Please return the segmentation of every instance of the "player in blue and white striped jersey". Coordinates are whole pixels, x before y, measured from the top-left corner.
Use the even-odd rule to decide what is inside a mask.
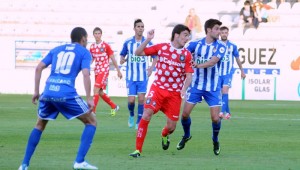
[[[220,74],[220,79],[222,91],[222,107],[221,111],[219,115],[222,118],[229,119],[231,116],[231,114],[229,106],[229,97],[228,93],[231,86],[232,77],[234,72],[233,65],[234,67],[234,58],[241,72],[241,77],[243,80],[246,76],[243,70],[242,64],[239,58],[239,54],[238,50],[237,45],[236,45],[228,39],[229,30],[227,26],[222,26],[220,29],[221,33],[220,35],[221,39],[226,45],[226,53],[222,60],[221,59]]]
[[[219,116],[220,111],[220,107],[222,103],[221,98],[221,91],[219,79],[219,67],[222,59],[225,54],[226,48],[224,44],[219,40],[221,21],[214,19],[210,19],[205,22],[204,28],[205,28],[206,37],[193,41],[189,42],[187,45],[187,49],[192,53],[194,62],[193,61],[194,72],[193,79],[189,89],[186,96],[186,100],[184,104],[183,112],[181,118],[181,122],[184,130],[184,134],[181,140],[177,145],[177,149],[180,150],[184,148],[186,142],[191,139],[190,131],[191,121],[190,115],[193,109],[196,104],[202,102],[202,98],[204,98],[210,108],[210,112],[211,116],[213,133],[212,134],[213,146],[213,150],[215,155],[219,155],[220,151],[218,136],[221,126],[221,122]]]
[[[134,20],[134,27],[135,35],[124,42],[123,47],[120,53],[120,64],[127,62],[126,67],[126,83],[128,99],[128,108],[129,112],[128,125],[130,128],[134,126],[134,118],[135,102],[136,94],[138,97],[138,114],[136,122],[136,130],[143,114],[144,106],[145,95],[147,91],[148,78],[151,74],[155,66],[157,60],[156,56],[152,56],[153,60],[151,67],[149,67],[150,60],[148,56],[135,56],[135,52],[137,48],[145,39],[143,35],[144,29],[144,24],[141,19]],[[151,41],[148,45],[152,45]]]

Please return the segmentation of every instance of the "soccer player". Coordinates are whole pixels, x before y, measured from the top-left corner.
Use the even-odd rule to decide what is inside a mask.
[[[104,91],[106,88],[108,80],[109,72],[109,60],[110,58],[112,62],[118,73],[119,74],[117,74],[120,79],[122,78],[122,74],[119,68],[113,52],[109,44],[105,42],[101,39],[102,35],[102,31],[99,27],[95,27],[93,31],[93,35],[94,37],[96,42],[91,44],[90,49],[91,54],[93,59],[92,62],[95,61],[95,66],[94,71],[95,75],[94,94],[94,105],[93,113],[96,113],[96,109],[100,96],[111,108],[111,115],[114,116],[119,109],[119,106],[114,103],[110,98]]]
[[[229,97],[228,93],[231,86],[232,77],[234,72],[233,66],[234,64],[234,57],[241,72],[241,77],[243,80],[246,76],[243,69],[242,64],[239,58],[239,54],[237,46],[229,40],[228,39],[229,31],[228,27],[224,26],[223,25],[220,29],[221,33],[220,35],[221,39],[226,45],[226,53],[222,60],[221,59],[220,74],[220,80],[222,91],[222,108],[220,113],[219,114],[220,117],[226,119],[230,119],[231,115],[230,109],[229,106]]]
[[[156,57],[152,55],[153,61],[151,66],[149,69],[149,60],[147,56],[143,56],[139,57],[134,54],[135,51],[140,44],[145,41],[145,37],[143,36],[144,28],[144,24],[141,19],[134,20],[134,27],[135,35],[124,42],[123,47],[120,53],[120,64],[127,62],[126,69],[126,83],[128,99],[128,108],[129,112],[128,125],[131,129],[134,125],[134,118],[135,102],[136,94],[138,97],[138,114],[135,127],[137,128],[143,113],[144,108],[143,103],[144,105],[145,95],[147,91],[148,78],[151,74],[154,68],[156,63]],[[148,42],[148,45],[152,45],[152,42]]]
[[[213,144],[214,148],[213,149],[215,155],[219,155],[220,151],[218,136],[221,126],[221,121],[219,117],[221,102],[221,89],[219,83],[219,66],[223,57],[225,53],[226,49],[225,45],[219,40],[221,21],[214,19],[210,19],[206,21],[204,26],[206,35],[205,37],[197,40],[192,41],[187,44],[187,48],[193,55],[194,62],[193,63],[194,70],[193,79],[190,87],[187,92],[187,97],[184,106],[181,118],[181,121],[184,132],[182,139],[177,145],[177,149],[180,150],[184,148],[186,142],[191,139],[190,131],[191,121],[190,115],[193,109],[196,104],[202,102],[202,98],[204,98],[210,108],[210,111],[212,123],[212,128],[213,132],[212,136]]]
[[[77,156],[73,165],[73,169],[98,169],[98,168],[86,162],[85,157],[92,143],[96,129],[97,122],[95,117],[91,112],[93,108],[94,104],[91,94],[91,87],[90,72],[91,56],[90,52],[86,49],[87,41],[87,33],[85,29],[80,27],[75,27],[71,33],[71,41],[72,43],[59,46],[51,50],[47,55],[37,66],[35,71],[34,92],[32,99],[32,103],[35,104],[38,99],[39,103],[37,115],[38,115],[37,122],[30,135],[28,141],[27,146],[22,164],[19,168],[19,170],[27,170],[32,156],[40,140],[42,134],[49,120],[55,120],[60,113],[69,120],[76,118],[80,120],[85,126],[81,137],[81,141],[78,149]],[[87,103],[77,94],[75,87],[75,80],[80,70],[83,75],[83,82],[85,90]],[[44,69],[48,67],[51,64],[51,73],[46,82],[44,90],[42,94],[39,92],[41,76]]]
[[[147,37],[146,41],[141,44],[137,49],[135,53],[140,56],[149,55],[158,55],[157,67],[157,71],[155,75],[155,79],[151,86],[144,106],[145,109],[136,134],[136,150],[129,155],[136,158],[140,156],[144,141],[147,133],[148,127],[151,117],[159,111],[161,111],[166,115],[167,119],[166,124],[162,130],[161,134],[162,136],[162,149],[167,150],[170,144],[169,135],[173,133],[176,127],[176,124],[179,118],[181,102],[186,93],[186,91],[192,80],[192,76],[193,70],[192,65],[192,58],[191,54],[184,46],[189,39],[190,31],[187,26],[180,24],[174,27],[172,32],[171,43],[163,43],[147,47],[146,46],[154,37],[154,30],[149,31]]]

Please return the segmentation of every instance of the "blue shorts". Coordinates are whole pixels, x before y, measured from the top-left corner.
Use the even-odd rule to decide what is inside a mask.
[[[226,74],[228,75],[220,76],[220,81],[219,79],[220,83],[220,87],[222,88],[223,86],[227,86],[231,87],[232,80],[232,76],[234,75],[231,74]]]
[[[38,115],[41,119],[46,120],[55,120],[60,112],[64,117],[70,120],[75,118],[83,114],[87,113],[89,109],[87,103],[79,96],[75,96],[74,98],[68,99],[63,98],[45,97],[42,94],[39,100]]]
[[[127,95],[130,96],[135,96],[140,93],[145,93],[147,92],[147,88],[148,80],[144,81],[128,81],[127,79],[126,83],[127,91]]]
[[[214,91],[210,91],[198,90],[198,89],[194,87],[190,87],[187,91],[186,95],[187,97],[186,101],[189,103],[194,104],[200,103],[202,102],[202,98],[204,98],[207,103],[210,107],[219,106],[223,105],[222,104],[222,99],[221,90]]]

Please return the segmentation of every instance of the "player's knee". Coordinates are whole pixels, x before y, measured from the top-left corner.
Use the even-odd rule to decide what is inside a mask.
[[[212,122],[216,124],[220,121],[220,120],[219,116],[215,117],[212,117]]]
[[[190,114],[186,112],[183,112],[181,116],[181,119],[185,120],[188,119]]]
[[[176,127],[177,126],[173,126],[168,129],[169,133],[170,134],[171,134],[175,131]]]

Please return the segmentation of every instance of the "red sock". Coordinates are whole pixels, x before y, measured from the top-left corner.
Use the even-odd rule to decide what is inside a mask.
[[[113,102],[109,97],[109,96],[104,93],[101,97],[108,105],[111,105],[109,106],[113,109],[116,108],[116,104],[114,103]]]
[[[165,126],[162,131],[162,134],[160,134],[164,137],[167,137],[165,136],[169,135],[169,131],[166,126]]]
[[[138,151],[142,152],[142,149],[143,145],[147,132],[149,121],[147,121],[142,118],[140,121],[136,135],[136,150],[140,150]]]
[[[99,94],[95,94],[97,95],[94,95],[93,101],[94,99],[94,105],[93,112],[96,113],[96,109],[99,99]]]

